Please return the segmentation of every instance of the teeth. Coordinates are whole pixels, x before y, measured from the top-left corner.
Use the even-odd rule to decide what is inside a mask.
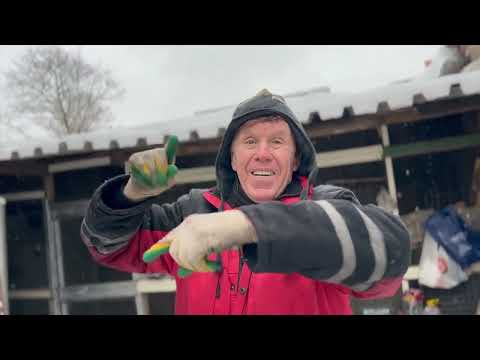
[[[270,171],[253,171],[252,174],[256,176],[269,176],[274,175],[274,173]]]

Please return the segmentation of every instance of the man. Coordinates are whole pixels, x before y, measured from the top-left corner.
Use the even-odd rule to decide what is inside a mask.
[[[163,148],[133,154],[129,160],[132,168],[145,170],[141,176],[122,175],[108,181],[95,192],[81,227],[81,235],[92,255],[98,262],[119,270],[144,273],[168,273],[176,278],[176,314],[351,314],[350,297],[373,298],[394,296],[409,265],[410,251],[409,235],[399,218],[373,205],[362,206],[350,190],[323,184],[314,188],[311,182],[316,174],[315,149],[300,123],[282,98],[264,90],[238,106],[226,131],[216,159],[217,187],[207,190],[194,189],[171,204],[159,204],[156,196],[175,185],[173,175],[165,186],[147,186],[141,178],[147,176],[152,184],[158,167],[165,173],[169,158]],[[157,242],[170,245],[168,253],[149,263],[142,261],[142,255]],[[179,277],[179,267],[195,271],[189,277]]]

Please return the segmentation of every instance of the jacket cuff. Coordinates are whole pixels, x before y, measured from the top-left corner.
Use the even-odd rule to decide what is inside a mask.
[[[123,189],[127,182],[130,176],[128,175],[120,175],[107,181],[99,187],[93,196],[92,202],[97,204],[99,210],[107,214],[116,215],[132,215],[144,213],[146,208],[150,206],[155,200],[155,198],[151,198],[140,202],[133,202],[123,195]]]
[[[242,206],[241,210],[248,218],[251,222],[257,232],[257,241],[258,242],[244,245],[242,249],[248,265],[251,272],[272,272],[271,255],[271,245],[269,241],[264,241],[258,232],[259,226],[256,218],[250,211],[252,206]]]

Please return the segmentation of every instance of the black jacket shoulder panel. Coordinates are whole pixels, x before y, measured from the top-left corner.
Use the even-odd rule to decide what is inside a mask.
[[[345,188],[332,185],[324,184],[326,185],[319,185],[314,188],[313,200],[322,200],[335,199],[348,200],[358,205],[361,205],[358,199],[355,195],[351,190]]]

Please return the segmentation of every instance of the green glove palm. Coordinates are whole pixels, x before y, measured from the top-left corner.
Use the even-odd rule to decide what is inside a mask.
[[[167,164],[163,164],[157,155],[153,157],[154,168],[153,170],[145,163],[139,166],[132,162],[130,165],[132,175],[136,182],[147,188],[153,188],[167,186],[169,180],[177,175],[178,169],[174,164],[178,142],[178,138],[175,136],[171,136],[168,141],[165,147],[165,150],[167,158]]]
[[[174,163],[175,161],[178,140],[176,136],[171,136],[168,141],[165,147],[148,150],[132,154],[127,163],[131,176],[124,189],[124,193],[126,197],[133,201],[141,201],[147,198],[157,196],[174,185],[174,179],[178,172],[178,170]]]

